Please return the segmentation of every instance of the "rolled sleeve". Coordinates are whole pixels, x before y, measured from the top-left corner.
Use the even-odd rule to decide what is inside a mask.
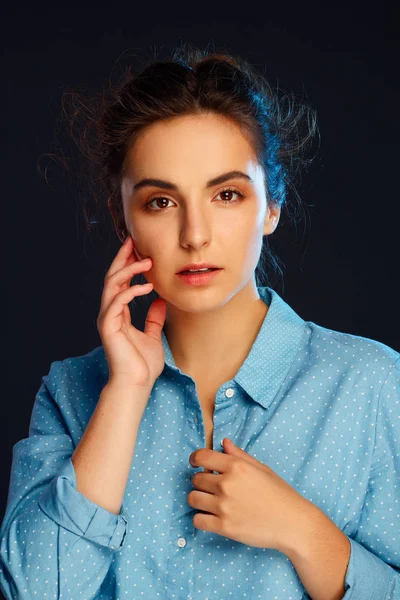
[[[96,598],[107,576],[115,551],[121,549],[125,541],[127,521],[123,516],[112,513],[91,501],[78,491],[76,485],[76,475],[72,460],[75,444],[72,437],[68,418],[73,408],[69,403],[73,397],[64,388],[61,399],[60,391],[64,383],[63,361],[56,361],[51,364],[49,375],[43,377],[33,405],[28,437],[19,440],[14,446],[6,511],[0,530],[0,589],[8,600],[19,598]]]
[[[75,470],[71,458],[69,458],[58,474],[38,499],[39,506],[47,516],[62,527],[79,536],[83,536],[90,541],[117,551],[123,547],[126,535],[127,521],[123,515],[116,515],[93,502],[77,490]]]
[[[349,537],[351,548],[350,558],[345,578],[345,594],[342,600],[400,600],[399,574],[382,560],[353,539]]]
[[[351,553],[345,579],[345,595],[342,600],[400,600],[400,522],[399,518],[400,494],[400,359],[397,359],[389,371],[382,386],[378,402],[374,452],[368,487],[355,539],[349,538],[351,545]]]

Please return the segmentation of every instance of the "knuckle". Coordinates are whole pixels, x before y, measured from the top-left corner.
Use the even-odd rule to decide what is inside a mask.
[[[225,516],[221,514],[220,517],[220,521],[219,525],[220,531],[220,535],[224,536],[229,537],[229,529],[227,525],[227,521]]]
[[[231,469],[232,473],[236,475],[240,475],[246,473],[247,471],[247,463],[243,461],[235,460],[232,462]]]
[[[222,503],[224,503],[230,499],[234,493],[235,487],[235,477],[230,477],[229,474],[223,478],[217,480],[217,484],[220,497]]]
[[[216,488],[218,493],[221,497],[225,497],[227,494],[227,485],[225,479],[225,478],[218,477],[216,481]]]
[[[219,508],[221,516],[223,521],[231,520],[232,512],[232,507],[230,502],[228,498],[224,498],[220,500]]]

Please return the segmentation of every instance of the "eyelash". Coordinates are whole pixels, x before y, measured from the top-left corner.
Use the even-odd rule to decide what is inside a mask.
[[[240,201],[239,199],[231,201],[225,200],[221,200],[221,201],[224,205],[231,204],[236,204],[240,202],[244,197],[244,194],[232,188],[226,188],[222,190],[221,190],[218,195],[228,191],[234,192],[236,194],[240,197]],[[155,209],[150,207],[149,205],[156,200],[162,198],[170,199],[163,196],[153,197],[149,202],[148,201],[145,205],[145,210],[147,210],[155,212],[161,212],[165,210],[170,207],[159,208]]]

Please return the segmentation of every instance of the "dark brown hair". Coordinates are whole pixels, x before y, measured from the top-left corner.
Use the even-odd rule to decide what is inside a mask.
[[[302,170],[314,160],[305,158],[305,151],[315,134],[319,134],[315,110],[305,102],[297,102],[294,95],[276,89],[242,57],[200,49],[184,43],[173,51],[167,60],[151,60],[137,73],[133,75],[131,65],[124,71],[120,82],[89,97],[74,90],[65,92],[62,97],[62,116],[66,120],[68,132],[80,151],[79,160],[83,180],[87,183],[91,198],[107,213],[106,202],[116,221],[117,233],[122,242],[127,232],[124,220],[120,187],[127,150],[142,129],[155,122],[184,115],[212,112],[233,120],[252,143],[257,159],[263,170],[268,203],[277,203],[281,208],[281,222],[284,208],[295,226],[304,208],[295,183]],[[256,285],[270,285],[268,270],[281,272],[280,260],[269,247],[268,236],[264,236],[262,251],[256,271]],[[86,226],[89,230],[98,223],[97,215],[91,216],[85,204],[83,208]],[[295,203],[288,201],[290,191]]]

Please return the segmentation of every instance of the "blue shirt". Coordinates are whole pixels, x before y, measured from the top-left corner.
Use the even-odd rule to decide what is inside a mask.
[[[7,599],[124,600],[187,599],[196,600],[259,599],[298,600],[309,597],[288,556],[274,549],[253,547],[194,527],[192,520],[197,511],[186,502],[194,470],[188,462],[191,452],[206,446],[204,422],[194,380],[177,367],[163,331],[165,367],[154,385],[142,418],[120,515],[113,514],[78,492],[71,456],[85,430],[108,377],[108,366],[102,345],[84,355],[52,362],[34,401],[28,436],[14,444],[7,506],[0,532],[0,585]],[[302,319],[272,288],[258,286],[258,292],[269,309],[251,349],[234,378],[221,385],[215,397],[213,448],[223,453],[220,442],[225,437],[268,466],[326,514],[350,538],[351,552],[345,579],[345,600],[399,600],[400,590],[400,353],[382,343],[363,337],[331,330]]]

